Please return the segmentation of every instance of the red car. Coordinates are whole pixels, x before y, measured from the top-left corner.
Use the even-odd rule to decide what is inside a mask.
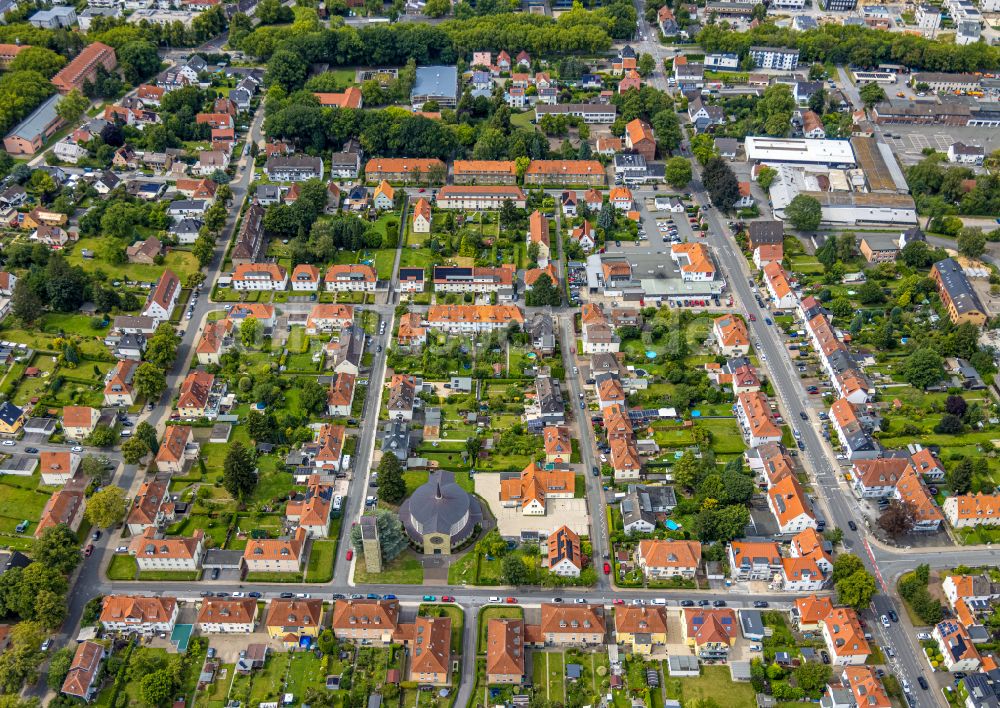
[[[350,562],[353,558],[353,549],[349,549],[346,554],[346,560]]]
[[[84,551],[84,555],[87,557],[91,556],[95,549],[93,544],[89,544],[85,547]]]
[[[755,314],[749,314],[749,318],[751,322],[755,322],[756,320],[757,319]]]
[[[509,604],[516,604],[517,600],[513,597],[507,597],[506,599],[506,603]]]
[[[451,602],[455,602],[455,598],[453,596],[445,595],[441,597],[441,601],[446,603]]]
[[[608,576],[611,572],[611,567],[609,563],[605,562],[603,566],[604,573]]]
[[[613,602],[614,605],[624,605],[625,601],[622,599],[615,599]]]

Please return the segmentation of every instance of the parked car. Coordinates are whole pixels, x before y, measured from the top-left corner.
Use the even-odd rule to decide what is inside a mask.
[[[888,615],[891,621],[895,623],[898,622],[898,617],[897,613],[893,610],[889,610]]]
[[[451,603],[455,602],[455,598],[452,596],[448,595],[444,595],[440,598],[442,602]]]
[[[727,604],[725,600],[716,600],[712,603],[714,607],[725,607]]]
[[[829,654],[825,650],[821,650],[820,653],[821,659],[824,664],[830,664],[831,660]]]
[[[348,549],[347,553],[346,554],[346,560],[350,562],[353,558],[353,549]]]
[[[852,520],[848,520],[848,525],[851,530],[856,532],[858,529],[856,523]]]
[[[921,689],[925,690],[929,690],[929,685],[926,679],[921,675],[917,679],[919,686],[920,684]]]
[[[87,557],[91,556],[94,551],[95,548],[93,544],[89,544],[85,547],[84,552],[85,557]]]
[[[693,607],[695,604],[693,600],[681,600],[679,604],[683,607]]]
[[[752,604],[754,608],[767,608],[770,604],[766,601],[756,601]]]
[[[605,575],[610,575],[611,571],[611,567],[609,563],[605,562],[603,565],[603,567]]]
[[[516,598],[514,597],[507,597],[506,599],[506,603],[509,604],[516,604],[517,602]]]

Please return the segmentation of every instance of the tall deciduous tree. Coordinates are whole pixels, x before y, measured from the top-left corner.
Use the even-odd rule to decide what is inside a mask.
[[[728,211],[740,199],[739,182],[729,165],[721,157],[712,157],[705,164],[703,171],[703,183],[713,202],[720,210]]]
[[[32,548],[32,558],[47,567],[55,568],[59,572],[67,574],[73,571],[80,562],[79,542],[71,529],[66,524],[59,524],[45,529],[40,537],[34,541]]]
[[[910,502],[895,499],[890,501],[888,506],[878,519],[878,525],[891,536],[896,537],[902,536],[913,530],[916,520],[915,508]]]
[[[133,436],[122,443],[121,448],[123,459],[127,464],[138,464],[150,451],[144,440]]]
[[[150,401],[157,399],[166,387],[166,383],[165,370],[159,365],[149,362],[143,362],[136,369],[133,379],[133,384],[137,393]]]
[[[692,173],[691,163],[686,159],[682,157],[673,157],[666,162],[665,169],[665,177],[668,184],[678,189],[682,189],[691,181]]]
[[[128,507],[124,490],[115,486],[109,486],[92,495],[88,501],[85,510],[85,518],[94,526],[98,528],[109,528],[121,522],[125,517]]]
[[[797,194],[785,208],[785,216],[794,228],[803,231],[815,231],[822,221],[822,208],[820,202],[814,197],[804,194]]]

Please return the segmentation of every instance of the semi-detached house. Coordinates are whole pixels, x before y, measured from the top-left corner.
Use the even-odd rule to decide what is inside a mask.
[[[750,447],[754,448],[769,442],[781,442],[781,431],[775,422],[767,397],[763,392],[754,391],[739,394],[734,407],[745,437]]]
[[[969,528],[977,526],[995,526],[1000,525],[1000,494],[988,494],[979,493],[952,496],[945,500],[943,508],[945,516],[951,525],[955,528]]]
[[[233,273],[231,282],[233,290],[244,291],[283,291],[287,289],[288,283],[288,274],[284,267],[275,263],[248,263],[237,266]]]
[[[198,528],[191,536],[164,537],[154,527],[147,527],[141,536],[133,537],[129,545],[129,553],[134,556],[140,571],[161,571],[194,572],[200,568],[204,555],[204,531]]]
[[[743,581],[769,581],[782,574],[782,558],[777,544],[773,542],[752,542],[732,541],[727,550],[731,577],[736,580]]]
[[[364,264],[341,264],[339,265],[331,265],[327,270],[324,276],[324,290],[329,291],[373,291],[377,283],[377,274],[372,266]]]
[[[871,653],[870,647],[864,635],[864,631],[854,609],[845,607],[839,607],[833,609],[827,616],[818,622],[822,636],[835,666],[860,665],[864,664]]]
[[[512,185],[516,184],[517,171],[514,161],[460,160],[455,160],[452,167],[454,185]]]
[[[154,479],[142,484],[136,496],[126,521],[130,533],[134,536],[142,535],[146,529],[158,527],[173,518],[174,508],[169,496],[167,482]]]
[[[695,541],[673,540],[640,540],[634,557],[638,566],[648,579],[667,579],[678,576],[692,579],[697,573],[701,564],[701,544]]]
[[[536,104],[535,109],[535,123],[539,122],[547,115],[558,115],[581,118],[587,124],[613,123],[617,115],[617,108],[614,104],[586,103],[559,103],[555,104]]]
[[[77,645],[72,662],[61,687],[61,692],[65,695],[75,697],[88,702],[95,696],[99,686],[95,685],[103,659],[107,656],[107,649],[101,644],[86,640]]]
[[[392,183],[427,183],[431,181],[431,177],[437,175],[443,178],[447,177],[447,167],[440,159],[401,158],[372,158],[365,165],[365,181],[379,183],[385,181]]]
[[[321,599],[278,599],[270,601],[263,625],[271,639],[281,639],[286,645],[291,646],[297,645],[302,636],[314,637],[318,636],[322,625],[323,611],[323,603]]]
[[[654,648],[666,646],[667,640],[667,620],[666,611],[664,607],[630,606],[620,606],[615,609],[615,634],[616,642],[631,647],[634,653],[646,655],[651,654]]]
[[[817,520],[804,490],[796,477],[792,475],[784,478],[772,486],[767,492],[768,505],[778,524],[779,532],[783,534],[794,534],[809,528],[817,529]]]
[[[539,625],[527,625],[526,630],[527,636],[534,646],[591,646],[604,644],[606,631],[606,617],[604,607],[600,605],[584,604],[568,605],[544,603],[541,606],[541,621]]]
[[[766,288],[775,307],[781,309],[794,308],[797,302],[797,297],[792,289],[786,273],[780,264],[776,262],[770,262],[763,268],[763,272]]]
[[[197,617],[197,626],[200,631],[207,634],[228,633],[236,633],[247,634],[253,632],[256,626],[257,602],[254,598],[217,598],[209,597],[202,600]]]
[[[304,560],[304,554],[305,542],[308,535],[305,528],[299,527],[291,537],[275,539],[250,539],[245,549],[243,558],[247,568],[248,572],[271,572],[296,573],[301,571]]]
[[[519,618],[490,618],[487,627],[486,674],[488,684],[522,684],[525,679],[525,622]]]
[[[435,266],[433,275],[434,289],[438,292],[467,293],[500,293],[504,291],[510,291],[513,287],[515,268],[508,264],[497,268],[485,267],[471,267]]]
[[[883,450],[880,444],[872,438],[868,429],[859,416],[856,408],[849,400],[842,398],[834,402],[830,411],[830,420],[846,456],[849,460],[874,459],[880,456]]]
[[[489,332],[507,328],[512,322],[522,326],[524,322],[523,315],[517,305],[432,305],[427,312],[427,325],[431,328],[445,331],[449,333],[472,333]]]
[[[319,303],[313,306],[306,321],[306,334],[313,335],[337,331],[351,325],[354,320],[354,310],[352,305]]]
[[[600,186],[605,184],[606,178],[605,170],[602,164],[595,160],[534,160],[529,164],[524,176],[524,183],[534,185],[585,185]]]
[[[155,320],[157,325],[170,319],[181,290],[179,278],[173,271],[167,269],[162,274],[156,285],[147,298],[141,314]]]
[[[741,318],[735,315],[728,314],[717,318],[713,322],[713,333],[717,347],[720,353],[726,356],[745,356],[749,353],[750,347],[749,335],[745,324]]]
[[[448,185],[441,188],[436,196],[436,206],[441,209],[482,210],[496,210],[501,208],[505,202],[509,200],[518,208],[526,208],[526,196],[523,190],[515,185],[506,184],[494,186],[469,184],[470,185]]]
[[[265,164],[264,171],[270,180],[280,182],[298,182],[313,179],[323,179],[324,167],[322,158],[305,155],[297,155],[283,156],[277,155],[269,158]]]
[[[157,633],[171,633],[178,614],[177,600],[173,597],[161,596],[123,595],[109,595],[104,597],[101,614],[99,620],[106,631],[147,636]]]

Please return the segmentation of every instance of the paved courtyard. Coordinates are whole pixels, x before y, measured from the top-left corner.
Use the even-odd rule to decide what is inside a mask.
[[[488,502],[492,513],[496,519],[498,529],[502,537],[519,537],[523,531],[534,531],[546,536],[564,524],[578,534],[589,536],[590,532],[586,501],[582,498],[549,500],[547,504],[547,514],[543,516],[524,516],[519,509],[503,507],[499,501],[500,485],[500,474],[478,473],[475,477],[475,492]]]

